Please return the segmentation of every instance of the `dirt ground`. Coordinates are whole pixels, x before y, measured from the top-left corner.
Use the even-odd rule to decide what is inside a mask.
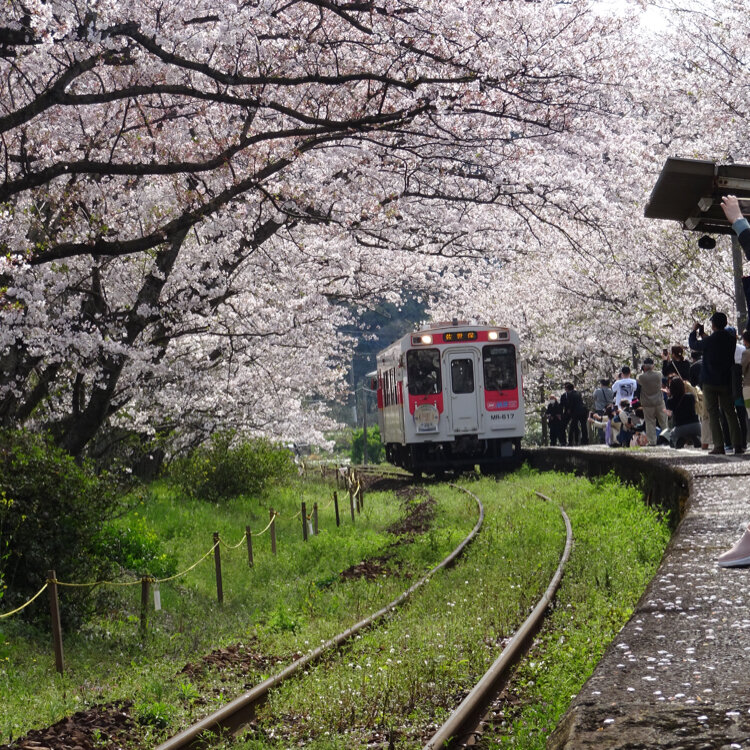
[[[435,516],[436,502],[423,487],[404,486],[400,481],[395,493],[402,505],[404,512],[403,518],[389,527],[387,531],[397,537],[386,553],[360,562],[341,572],[340,577],[345,580],[363,578],[371,580],[399,573],[398,567],[394,565],[393,559],[396,548],[400,545],[409,543],[417,535],[424,534],[430,527]]]

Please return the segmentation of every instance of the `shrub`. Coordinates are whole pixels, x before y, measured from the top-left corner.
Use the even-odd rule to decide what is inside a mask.
[[[263,438],[238,440],[236,432],[228,431],[214,434],[208,443],[195,450],[190,456],[174,462],[171,472],[172,479],[189,497],[200,498],[215,502],[245,494],[257,494],[271,481],[286,478],[296,474],[296,468],[290,451]]]
[[[111,514],[121,489],[109,474],[96,475],[88,463],[78,464],[69,454],[54,445],[49,436],[24,430],[1,430],[0,435],[0,551],[0,576],[6,586],[4,604],[11,607],[18,606],[39,590],[46,580],[48,570],[54,569],[58,580],[74,583],[88,582],[111,573],[110,563],[96,551],[95,537],[102,524]],[[65,590],[66,603],[60,614],[68,624],[75,623],[92,602],[89,588]],[[33,618],[35,612],[47,619],[43,603],[23,611]]]
[[[134,706],[134,713],[139,724],[144,725],[150,725],[162,730],[167,727],[173,719],[176,709],[168,704],[160,701],[139,703]]]
[[[381,443],[379,426],[375,425],[367,430],[367,451],[369,463],[378,464],[382,462],[384,457],[384,445]],[[364,457],[364,436],[362,428],[353,429],[352,438],[351,459],[353,464],[359,464],[363,463]]]
[[[171,576],[175,574],[177,567],[176,556],[163,551],[161,542],[155,531],[149,528],[144,518],[134,514],[125,529],[110,524],[103,528],[97,537],[97,552],[138,576],[149,576],[160,578]]]

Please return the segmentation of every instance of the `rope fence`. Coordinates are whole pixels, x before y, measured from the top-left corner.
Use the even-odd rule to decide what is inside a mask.
[[[124,581],[109,581],[103,580],[85,583],[58,581],[54,570],[49,570],[46,581],[36,593],[24,603],[11,611],[0,614],[0,621],[20,613],[48,590],[53,641],[57,671],[63,674],[64,666],[58,588],[90,588],[107,586],[118,587],[141,586],[140,631],[142,637],[146,638],[149,603],[153,587],[154,609],[158,611],[161,607],[159,585],[184,577],[196,568],[213,554],[214,558],[218,604],[223,604],[223,585],[221,569],[221,546],[231,552],[246,544],[248,556],[248,566],[252,568],[254,564],[253,540],[269,532],[271,552],[274,557],[277,553],[276,520],[284,517],[276,510],[269,508],[269,522],[262,531],[253,533],[248,525],[242,537],[236,544],[230,544],[221,539],[218,532],[213,532],[213,543],[208,551],[186,569],[173,575],[161,578],[146,576]],[[355,523],[355,508],[358,514],[363,506],[363,494],[361,482],[352,469],[339,469],[335,475],[338,490],[340,481],[348,491],[350,500],[351,520]],[[285,519],[291,521],[301,519],[303,541],[307,542],[310,535],[317,536],[319,532],[319,515],[318,502],[314,503],[312,511],[307,513],[306,503],[302,500],[299,512]],[[334,491],[324,510],[334,504],[336,528],[341,525],[339,509],[338,492]]]

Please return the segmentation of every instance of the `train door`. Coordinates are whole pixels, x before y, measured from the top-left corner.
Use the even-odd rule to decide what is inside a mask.
[[[470,350],[460,351],[447,351],[447,363],[448,389],[450,396],[450,419],[453,433],[477,433],[479,426],[478,394],[476,373],[479,365],[478,354]]]

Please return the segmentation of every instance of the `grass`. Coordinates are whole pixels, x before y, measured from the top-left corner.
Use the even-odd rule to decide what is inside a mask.
[[[174,583],[160,585],[162,611],[150,613],[149,636],[141,642],[138,625],[140,587],[114,590],[111,610],[65,639],[66,675],[56,675],[48,636],[15,622],[5,628],[7,640],[0,662],[0,742],[95,704],[126,698],[134,701],[131,713],[140,724],[132,746],[150,746],[282,668],[287,663],[393,599],[452,550],[476,523],[476,503],[444,485],[429,486],[438,508],[430,530],[395,548],[387,530],[404,512],[392,492],[366,494],[364,510],[353,526],[343,502],[341,529],[332,522],[331,486],[313,482],[289,485],[261,498],[245,498],[222,506],[187,501],[163,483],[153,486],[149,501],[137,510],[141,522],[156,532],[183,571],[212,547],[214,530],[231,545],[239,543],[246,524],[259,531],[267,524],[269,504],[279,509],[278,556],[270,556],[268,534],[254,538],[255,567],[248,569],[245,543],[233,550],[222,546],[225,603],[218,606],[211,558]],[[557,508],[533,495],[536,489],[566,505],[577,541],[550,626],[540,635],[538,652],[518,669],[518,709],[505,720],[508,739],[496,738],[497,746],[539,747],[616,632],[622,626],[659,561],[667,538],[666,524],[640,502],[636,492],[609,480],[596,482],[524,470],[500,482],[484,479],[466,484],[485,502],[486,521],[482,532],[456,567],[439,573],[395,614],[272,693],[254,728],[232,746],[251,750],[302,745],[317,749],[362,747],[379,742],[401,748],[422,747],[423,741],[474,684],[545,589],[559,559],[566,533]],[[386,554],[388,574],[372,579],[342,580],[338,574],[353,563]],[[256,659],[181,671],[215,649],[228,649],[239,643]],[[320,503],[321,533],[304,544],[298,512],[300,500]]]
[[[545,747],[547,738],[573,698],[593,670],[606,648],[632,614],[634,606],[654,572],[668,541],[668,526],[655,510],[644,507],[632,489],[619,486],[610,478],[592,482],[584,493],[566,496],[564,504],[575,533],[575,549],[556,599],[556,607],[536,640],[533,650],[520,664],[513,681],[513,705],[518,707],[508,712],[498,731],[487,738],[487,748],[520,748],[531,750]],[[597,495],[607,497],[606,503],[596,502]]]
[[[302,745],[315,750],[369,747],[379,742],[398,748],[420,748],[485,671],[546,588],[561,553],[566,532],[557,507],[539,500],[534,489],[549,495],[567,507],[577,540],[565,579],[565,593],[541,644],[519,672],[522,686],[516,697],[522,707],[509,716],[505,726],[511,747],[544,747],[544,741],[609,642],[624,624],[660,559],[669,536],[665,523],[652,511],[644,507],[635,490],[623,488],[611,479],[594,483],[552,474],[536,474],[524,471],[498,484],[485,479],[470,486],[484,500],[487,516],[485,528],[461,565],[445,573],[383,628],[360,639],[347,650],[311,671],[306,680],[288,683],[275,693],[262,711],[258,725],[238,746],[246,750],[263,750]],[[498,736],[493,747],[505,746]]]
[[[503,487],[503,497],[497,502],[497,484],[486,480],[471,486],[488,507],[484,530],[470,549],[466,561],[445,572],[384,626],[366,634],[349,647],[312,670],[304,682],[290,682],[274,694],[263,711],[259,730],[246,743],[247,748],[286,747],[302,742],[310,748],[359,747],[398,736],[398,746],[421,747],[425,731],[448,714],[448,707],[455,705],[491,662],[503,639],[510,636],[547,586],[564,543],[564,527],[557,508],[538,499],[525,486]],[[443,486],[432,488],[442,509],[456,502],[455,492]],[[301,716],[300,725],[291,718]]]
[[[200,691],[212,694],[208,704],[183,700],[184,695],[199,691],[180,671],[186,664],[218,648],[239,642],[252,643],[254,651],[264,655],[257,669],[240,676],[244,682],[257,683],[299,655],[392,600],[408,586],[408,577],[444,557],[454,538],[473,526],[472,514],[462,511],[461,530],[443,528],[438,521],[431,536],[417,544],[405,546],[393,562],[406,578],[388,575],[377,581],[338,581],[338,573],[364,559],[383,553],[394,539],[385,529],[402,517],[403,511],[392,493],[366,493],[364,508],[352,525],[347,503],[341,503],[342,526],[335,527],[330,485],[312,482],[280,487],[261,499],[245,498],[224,506],[186,500],[165,484],[156,484],[147,503],[134,511],[177,557],[177,570],[184,571],[211,549],[215,530],[232,546],[241,539],[246,524],[259,531],[267,526],[269,504],[281,513],[277,521],[277,557],[271,556],[269,532],[254,539],[255,566],[249,569],[245,543],[231,551],[222,547],[224,606],[218,606],[212,555],[183,578],[160,586],[162,611],[149,613],[149,636],[142,642],[139,633],[140,586],[112,588],[110,611],[64,637],[66,672],[57,676],[49,636],[17,621],[2,623],[8,639],[6,656],[0,667],[0,741],[17,737],[33,727],[43,727],[73,712],[98,703],[133,697],[150,733],[143,742],[160,735],[165,712],[159,704],[172,705],[168,723],[174,725],[216,708],[237,685],[224,684],[215,674],[209,676],[216,684],[201,683]],[[298,514],[303,498],[309,507],[319,503],[320,534],[304,543]],[[147,721],[154,712],[161,714],[153,723]]]

